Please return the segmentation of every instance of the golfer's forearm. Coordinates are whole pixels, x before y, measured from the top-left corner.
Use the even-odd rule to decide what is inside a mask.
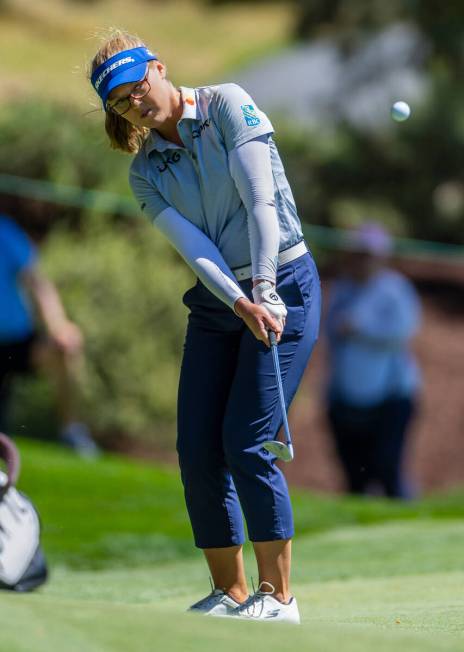
[[[202,282],[211,292],[232,309],[239,298],[245,295],[215,244],[199,229],[174,209],[170,207],[160,213],[154,221],[154,225],[164,234]]]
[[[280,239],[280,230],[275,206],[274,193],[274,183],[267,135],[247,142],[231,151],[229,155],[229,169],[247,213],[253,281],[266,280],[275,283]]]
[[[233,310],[238,299],[243,298],[245,295],[234,279],[230,271],[230,277],[218,262],[211,259],[207,252],[207,257],[196,257],[194,261],[190,260],[190,264],[193,270],[205,286],[218,298]]]

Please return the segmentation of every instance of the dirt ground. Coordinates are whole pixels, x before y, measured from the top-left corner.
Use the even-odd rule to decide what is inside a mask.
[[[396,264],[413,280],[421,296],[423,311],[423,325],[414,343],[414,347],[423,375],[423,386],[418,413],[410,432],[405,463],[405,468],[415,487],[422,493],[464,485],[464,265],[410,263]],[[339,492],[344,490],[344,478],[337,460],[324,414],[323,388],[326,375],[326,354],[324,337],[320,337],[308,369],[290,411],[290,422],[295,443],[296,457],[292,464],[286,465],[285,472],[290,483],[323,492]],[[330,291],[330,275],[322,275],[323,294],[326,298]]]

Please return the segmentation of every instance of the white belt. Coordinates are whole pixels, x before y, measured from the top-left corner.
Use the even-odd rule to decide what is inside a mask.
[[[304,241],[300,241],[299,243],[283,251],[278,254],[278,267],[292,261],[305,254],[308,250],[306,243]],[[252,264],[237,268],[232,270],[238,281],[246,280],[252,278]]]

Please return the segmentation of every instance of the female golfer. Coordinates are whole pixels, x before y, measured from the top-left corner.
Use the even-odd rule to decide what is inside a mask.
[[[245,91],[235,84],[178,89],[168,80],[166,66],[139,39],[119,31],[111,34],[91,63],[91,83],[101,99],[106,115],[105,128],[113,148],[136,154],[130,170],[130,184],[141,209],[174,246],[199,278],[195,286],[185,293],[184,302],[190,311],[179,385],[177,448],[186,501],[196,546],[203,549],[213,581],[213,592],[190,608],[206,614],[299,622],[298,606],[289,589],[293,520],[287,485],[275,457],[263,449],[263,443],[276,438],[282,418],[268,337],[269,330],[276,334],[287,406],[294,396],[318,334],[320,310],[320,289],[316,266],[304,242],[293,198],[272,136],[273,126]],[[258,591],[249,597],[243,562],[244,528],[242,510],[257,559],[259,578]]]

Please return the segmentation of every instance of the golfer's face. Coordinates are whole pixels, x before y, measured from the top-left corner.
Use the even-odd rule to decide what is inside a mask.
[[[151,128],[155,128],[160,125],[171,116],[173,112],[171,87],[166,78],[166,70],[165,65],[158,61],[149,63],[145,78],[135,83],[129,83],[118,86],[112,90],[108,98],[108,106],[117,108],[127,102],[129,103],[128,110],[123,113],[122,117],[136,126]]]

